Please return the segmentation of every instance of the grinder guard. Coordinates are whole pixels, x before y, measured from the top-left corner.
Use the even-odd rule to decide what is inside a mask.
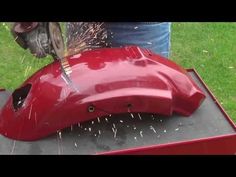
[[[153,53],[149,50],[133,46],[129,46],[122,48],[114,48],[98,49],[71,56],[66,57],[62,60],[56,61],[41,69],[24,82],[22,86],[15,90],[3,108],[0,113],[0,133],[8,137],[19,140],[35,140],[47,136],[71,125],[111,114],[117,114],[126,112],[155,113],[170,116],[174,112],[187,116],[191,115],[201,104],[205,97],[204,93],[201,90],[194,82],[184,69],[173,62]]]

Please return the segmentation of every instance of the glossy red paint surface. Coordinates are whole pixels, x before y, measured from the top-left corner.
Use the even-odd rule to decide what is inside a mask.
[[[121,48],[99,49],[85,52],[66,58],[60,62],[55,62],[45,67],[36,73],[25,82],[22,87],[28,84],[32,85],[21,107],[14,109],[13,103],[16,99],[11,96],[3,108],[0,115],[0,131],[3,135],[14,139],[23,140],[35,140],[41,138],[78,122],[82,122],[106,115],[128,112],[144,112],[161,114],[169,116],[174,112],[187,116],[192,114],[200,105],[205,98],[204,94],[187,73],[184,69],[171,61],[166,59],[147,50],[134,46]],[[15,96],[20,97],[16,90]]]

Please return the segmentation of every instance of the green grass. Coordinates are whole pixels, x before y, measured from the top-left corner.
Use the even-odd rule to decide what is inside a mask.
[[[236,122],[236,53],[236,23],[174,23],[172,27],[172,52],[171,59],[172,59],[186,68],[195,68],[213,93],[217,98],[230,116]]]
[[[236,122],[236,90],[235,92],[236,84],[236,23],[172,23],[172,40],[171,45],[172,52],[170,58],[179,64],[186,68],[195,68],[208,86],[234,121]],[[49,57],[45,59],[37,59],[32,56],[28,50],[21,49],[16,43],[11,35],[8,27],[2,23],[0,23],[0,87],[6,88],[12,90],[19,86],[23,81],[40,68],[51,62],[53,58]]]
[[[27,50],[25,50],[18,46],[18,45],[14,40],[14,39],[9,30],[9,26],[3,23],[0,23],[0,87],[12,90],[21,85],[24,80],[26,79],[36,71],[40,68],[42,67],[53,60],[49,57],[48,57],[44,59],[38,59],[32,56],[30,52]]]

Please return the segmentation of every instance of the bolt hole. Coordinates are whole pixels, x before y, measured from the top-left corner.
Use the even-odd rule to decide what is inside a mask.
[[[95,107],[92,105],[91,104],[88,108],[88,112],[94,112],[95,111]]]
[[[128,103],[130,104],[127,104],[127,107],[130,108],[132,107],[132,104]]]

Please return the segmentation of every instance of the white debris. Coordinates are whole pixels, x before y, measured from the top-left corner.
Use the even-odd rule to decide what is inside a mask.
[[[84,128],[85,132],[87,129],[88,128]]]
[[[109,119],[105,118],[105,121],[108,122],[108,120]]]
[[[133,129],[136,130],[136,128],[137,127],[133,126]]]
[[[17,104],[19,105],[19,103],[20,105],[22,101],[20,99]]]
[[[154,127],[152,126],[150,126],[150,129],[154,131],[154,133],[157,133]]]
[[[138,29],[138,26],[135,26],[134,29]]]
[[[98,123],[100,123],[100,119],[101,118],[97,117]]]
[[[131,112],[130,114],[133,119],[134,117],[134,116]]]
[[[135,137],[134,138],[137,142],[137,137]]]
[[[165,130],[162,132],[166,133],[168,131]]]
[[[94,121],[92,121],[92,124],[94,124]]]
[[[127,125],[127,128],[129,128],[129,125]]]
[[[59,134],[59,138],[62,139],[61,131],[59,131],[58,134]]]
[[[151,45],[153,43],[151,42],[147,42],[147,44]]]
[[[153,121],[154,119],[155,121],[154,115],[151,115]]]
[[[16,140],[14,140],[11,152],[11,154],[13,154],[15,147]]]
[[[89,132],[91,132],[91,128],[89,126],[88,130],[89,128]]]
[[[114,134],[114,138],[116,138],[117,129],[116,129],[112,127],[112,130]]]
[[[101,135],[101,131],[99,129],[98,133],[99,131],[99,135]]]
[[[138,112],[138,116],[140,120],[142,120],[141,116]]]
[[[142,132],[144,131],[140,131],[140,136],[143,137],[143,136]]]
[[[113,127],[116,128],[115,124],[113,122]]]
[[[120,120],[121,123],[123,123],[123,120]]]
[[[175,131],[178,131],[179,129],[180,128],[176,128]]]
[[[114,134],[114,139],[115,137],[116,139],[117,129],[115,129]]]
[[[162,118],[161,120],[160,118],[160,122],[163,122]]]
[[[75,147],[78,147],[76,142],[74,143]]]

